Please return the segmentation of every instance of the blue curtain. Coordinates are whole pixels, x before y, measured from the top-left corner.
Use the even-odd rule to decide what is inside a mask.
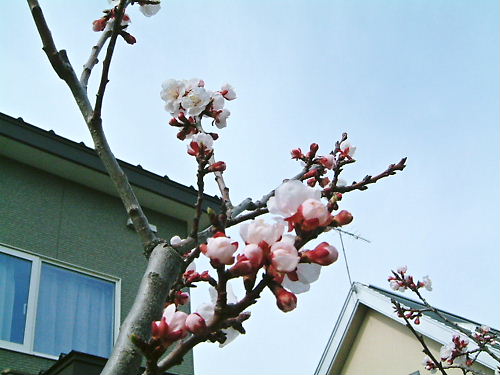
[[[0,252],[0,340],[3,340],[22,344],[24,340],[24,336],[30,279],[31,265],[30,261],[6,254]]]
[[[34,351],[58,356],[62,353],[68,353],[72,350],[79,351],[103,357],[108,357],[111,351],[113,340],[114,312],[114,283],[106,281],[48,264],[42,263],[41,278],[35,327],[35,336]]]

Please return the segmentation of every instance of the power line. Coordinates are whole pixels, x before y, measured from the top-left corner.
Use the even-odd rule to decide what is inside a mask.
[[[342,233],[350,236],[354,238],[355,239],[364,241],[368,243],[371,243],[371,241],[358,235],[351,232],[346,231],[339,228],[332,228],[334,229],[340,233]]]
[[[346,254],[343,241],[342,234],[343,231],[339,230],[338,231],[341,243],[343,254],[344,256],[347,273],[350,285],[352,285],[352,280],[350,274],[347,257]]]

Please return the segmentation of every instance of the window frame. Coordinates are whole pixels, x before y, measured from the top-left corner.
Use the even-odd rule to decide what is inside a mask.
[[[116,277],[95,271],[59,260],[0,243],[0,253],[2,253],[26,260],[31,261],[31,268],[25,327],[23,344],[2,340],[0,338],[0,349],[5,349],[44,358],[56,360],[60,357],[34,351],[36,316],[40,285],[42,263],[46,263],[58,267],[85,275],[114,283],[114,325],[112,328],[113,338],[112,347],[117,341],[120,326],[121,306],[121,278]]]

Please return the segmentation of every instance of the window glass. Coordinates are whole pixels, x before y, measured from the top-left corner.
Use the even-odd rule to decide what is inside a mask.
[[[114,293],[115,288],[114,283],[65,269],[46,263],[42,263],[35,329],[34,351],[58,356],[62,353],[68,353],[72,350],[79,351],[103,357],[109,357],[113,341]]]
[[[22,344],[24,340],[24,334],[26,322],[26,316],[28,300],[31,269],[31,261],[2,253],[0,253],[0,340],[3,340],[12,342]]]

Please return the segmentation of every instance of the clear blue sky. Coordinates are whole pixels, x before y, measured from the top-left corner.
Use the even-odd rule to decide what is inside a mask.
[[[344,130],[358,148],[356,165],[345,171],[344,179],[352,181],[384,170],[388,164],[408,156],[408,168],[401,174],[381,182],[366,191],[347,194],[341,205],[356,217],[349,229],[371,240],[370,244],[352,240],[345,240],[353,280],[388,288],[386,280],[389,270],[405,263],[416,276],[431,275],[436,290],[429,295],[430,302],[443,309],[499,328],[499,107],[498,1],[393,1],[207,1],[169,0],[157,16],[147,20],[135,8],[129,12],[133,22],[129,30],[139,40],[133,47],[119,43],[105,100],[104,125],[115,154],[122,159],[188,185],[194,184],[195,163],[185,152],[185,145],[176,139],[158,95],[161,82],[168,78],[203,78],[208,88],[217,89],[227,81],[236,88],[239,98],[227,105],[233,114],[216,147],[217,157],[228,164],[227,178],[236,202],[248,196],[258,198],[299,170],[289,158],[289,150],[318,142],[324,151],[329,150]],[[248,333],[221,350],[214,345],[202,344],[195,354],[196,371],[202,374],[312,374],[349,289],[343,258],[335,265],[329,267],[307,295],[300,295],[298,309],[285,315],[274,306],[273,297],[265,297],[252,311],[254,316],[247,326]],[[57,78],[45,57],[26,4],[20,0],[2,3],[4,14],[10,16],[0,24],[0,111],[77,141],[92,144],[85,125],[63,82]],[[58,47],[67,49],[75,67],[82,66],[99,35],[91,31],[90,24],[107,5],[106,1],[41,1]],[[339,247],[337,236],[330,234],[322,238]],[[195,304],[209,298],[200,292],[194,296]],[[95,90],[97,79],[93,74],[90,89]],[[211,183],[209,192],[216,193],[215,185]]]

